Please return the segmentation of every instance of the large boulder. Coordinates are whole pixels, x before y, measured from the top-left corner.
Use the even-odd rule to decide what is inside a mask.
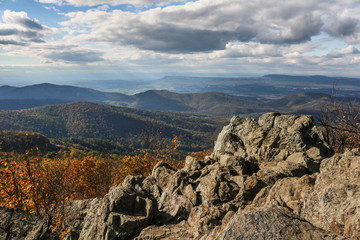
[[[225,126],[219,135],[214,148],[213,158],[219,159],[225,154],[234,156],[240,161],[246,160],[250,164],[258,165],[264,162],[278,161],[282,161],[294,153],[298,152],[305,153],[310,149],[308,156],[317,162],[324,156],[331,154],[331,151],[325,142],[321,133],[315,124],[311,116],[289,115],[282,115],[278,113],[268,113],[261,116],[258,121],[252,118],[243,118],[236,116],[232,118],[229,125]]]
[[[346,239],[345,237],[341,237],[335,234],[332,234],[322,229],[316,227],[304,220],[293,214],[277,208],[267,208],[263,209],[259,209],[246,213],[239,213],[233,216],[225,229],[216,239],[219,240],[230,240],[234,239],[241,240],[276,239],[303,240],[307,239],[318,240],[335,240]]]
[[[317,174],[312,175],[305,175],[301,177],[294,177],[284,178],[279,180],[270,188],[264,204],[263,205],[270,207],[282,207],[287,209],[294,213],[300,215],[304,200],[308,198],[310,194],[314,191],[314,186]]]
[[[121,185],[112,188],[106,196],[99,202],[97,201],[90,205],[87,216],[84,219],[82,228],[77,230],[79,231],[78,238],[69,238],[82,240],[91,239],[123,239],[121,240],[131,239],[137,236],[142,229],[150,225],[153,220],[155,203],[148,197],[147,193],[141,190],[141,186],[144,179],[143,177],[136,177],[128,176]]]

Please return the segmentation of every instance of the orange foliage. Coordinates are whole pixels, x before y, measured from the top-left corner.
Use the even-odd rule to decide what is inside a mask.
[[[113,177],[115,174],[114,169],[115,171],[114,165],[117,164],[113,159],[99,159],[95,157],[88,157],[88,156],[81,159],[71,159],[70,171],[72,174],[72,187],[73,197],[77,199],[91,198],[96,197],[101,197],[105,195],[109,189],[113,184]]]
[[[198,152],[194,152],[190,154],[190,156],[194,157],[200,160],[204,160],[205,157],[211,155],[213,151],[211,150],[205,150]]]
[[[149,176],[151,173],[153,168],[158,162],[163,161],[171,166],[176,169],[183,168],[184,162],[177,159],[178,154],[177,149],[181,143],[176,136],[171,140],[171,142],[167,147],[167,148],[162,150],[158,149],[155,155],[148,153],[141,154],[134,156],[125,156],[121,161],[119,165],[118,177],[115,181],[115,183],[119,183],[123,181],[126,176],[131,175],[135,176],[138,175]]]
[[[82,158],[76,158],[70,155],[62,158],[51,158],[41,157],[29,154],[4,153],[0,151],[0,206],[20,209],[30,213],[34,213],[46,217],[55,232],[62,225],[62,216],[61,209],[68,201],[76,199],[83,199],[103,196],[109,191],[110,187],[121,182],[128,175],[142,175],[146,176],[150,175],[153,168],[159,161],[163,161],[175,168],[179,168],[183,166],[183,161],[177,161],[177,148],[180,144],[176,137],[167,148],[162,151],[158,150],[155,154],[145,153],[134,156],[126,156],[120,159],[112,158],[100,158],[87,156]]]
[[[120,164],[119,166],[120,170],[119,172],[118,179],[115,180],[116,183],[122,182],[127,175],[131,175],[135,176],[138,175],[149,176],[151,173],[153,168],[157,163],[161,161],[165,162],[174,168],[178,169],[182,167],[183,167],[183,161],[177,161],[169,158],[157,157],[152,155],[148,153],[146,153],[142,155],[130,156],[126,156],[122,159]]]
[[[27,155],[9,154],[2,154],[0,164],[0,191],[1,195],[0,200],[0,205],[8,207],[15,208],[45,216],[50,216],[57,206],[62,204],[65,200],[69,198],[67,186],[67,182],[68,162],[64,161],[61,159],[47,159],[36,157],[28,157]]]

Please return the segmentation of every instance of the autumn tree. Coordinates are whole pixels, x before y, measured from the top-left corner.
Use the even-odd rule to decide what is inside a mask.
[[[23,154],[5,153],[1,153],[0,170],[0,191],[1,195],[0,200],[0,205],[7,207],[21,210],[30,214],[35,214],[43,217],[47,224],[47,229],[51,229],[61,218],[60,209],[67,201],[71,199],[70,192],[68,191],[67,176],[68,166],[69,162],[64,161],[61,159],[45,159],[40,157]]]
[[[183,166],[183,161],[179,161],[179,154],[178,149],[180,142],[175,136],[163,149],[159,149],[148,151],[138,151],[136,155],[132,155],[113,157],[109,156],[103,157],[90,156],[78,157],[82,154],[71,153],[60,156],[56,154],[50,155],[35,151],[34,152],[28,151],[24,154],[9,152],[0,152],[0,206],[21,210],[27,212],[30,216],[34,214],[41,217],[46,220],[47,228],[58,235],[65,234],[63,226],[63,221],[67,204],[70,200],[98,197],[103,197],[113,185],[121,183],[127,175],[140,175],[147,176],[151,174],[153,168],[159,161],[163,161],[175,168],[179,168]],[[6,231],[11,235],[11,228],[6,227]]]

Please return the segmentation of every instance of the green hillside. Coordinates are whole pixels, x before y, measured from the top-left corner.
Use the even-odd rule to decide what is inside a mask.
[[[43,152],[47,151],[50,143],[49,139],[41,134],[28,132],[18,131],[12,131],[0,130],[0,151],[11,152],[26,153],[26,151],[39,151]]]
[[[143,93],[137,94],[133,96],[135,100],[130,106],[135,108],[168,111],[175,111],[208,116],[232,116],[238,114],[247,114],[249,113],[275,111],[273,108],[256,99],[247,97],[234,96],[218,92],[192,93],[181,94],[167,91],[164,90],[160,91],[151,90]]]
[[[130,143],[136,146],[140,146],[149,144],[150,139],[157,137],[163,141],[170,139],[177,135],[182,144],[180,148],[191,150],[203,149],[212,147],[216,135],[223,123],[219,123],[215,121],[188,116],[176,113],[167,113],[154,111],[150,111],[110,106],[87,102],[74,102],[74,103],[54,105],[29,109],[19,110],[6,110],[0,111],[0,129],[38,132],[52,138],[67,138],[71,137],[94,138],[107,139],[117,142]]]

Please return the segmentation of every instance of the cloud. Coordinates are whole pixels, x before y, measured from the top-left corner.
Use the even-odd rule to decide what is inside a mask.
[[[53,6],[49,7],[48,6],[44,6],[44,8],[48,10],[52,10],[56,12],[60,12],[60,10]]]
[[[351,44],[360,44],[360,1],[354,1],[348,0],[342,5],[339,3],[337,4],[342,6],[333,7],[333,14],[326,19],[327,23],[324,29],[328,34],[334,37],[342,39]]]
[[[124,35],[114,32],[108,34],[107,38],[115,43],[120,39],[120,44],[136,46],[141,49],[172,53],[213,51],[214,50],[223,49],[228,42],[232,39],[236,39],[235,33],[227,31],[220,31],[184,28],[163,24],[155,26],[150,24],[139,26],[135,29],[132,29],[130,34]],[[253,37],[253,36],[250,31],[241,37],[244,38],[249,39]]]
[[[287,20],[287,24],[285,26],[277,23],[272,26],[266,26],[264,30],[258,32],[257,36],[257,40],[261,43],[289,44],[299,43],[307,41],[310,41],[312,37],[319,34],[323,25],[322,19],[315,15],[303,13],[293,17]]]
[[[23,45],[25,44],[12,40],[0,40],[0,45]]]
[[[334,36],[339,37],[345,37],[354,34],[358,29],[359,26],[360,28],[360,22],[358,19],[350,18],[352,17],[348,17],[346,18],[338,19],[331,24],[331,26],[326,29],[328,33]]]
[[[63,1],[64,0],[35,0],[38,2],[47,4],[51,4],[62,5]]]
[[[0,55],[0,59],[2,55],[9,58],[9,59],[20,56],[26,56],[27,58],[38,59],[42,64],[45,63],[56,65],[60,64],[65,65],[75,65],[73,64],[82,65],[97,63],[102,62],[106,59],[103,58],[104,52],[75,44],[69,44],[58,41],[35,43],[29,45],[24,45],[20,47],[15,48],[11,48],[11,51],[7,51],[1,54]]]
[[[94,51],[89,50],[73,49],[62,50],[58,49],[59,50],[48,51],[41,56],[45,58],[47,62],[59,62],[78,64],[91,63],[98,62],[103,60],[102,55],[102,53]]]
[[[227,44],[233,42],[251,42],[263,44],[276,44],[281,45],[302,43],[311,41],[312,37],[319,35],[324,29],[324,25],[328,26],[327,19],[331,18],[334,10],[329,8],[333,2],[329,1],[312,0],[281,2],[281,4],[276,0],[260,0],[255,2],[242,0],[200,0],[181,5],[156,8],[136,13],[117,10],[108,11],[90,10],[83,12],[73,12],[65,15],[70,19],[62,23],[65,27],[76,29],[86,29],[86,34],[79,34],[72,40],[79,41],[100,42],[112,45],[127,46],[133,46],[140,49],[172,53],[187,53],[211,51],[225,49]]]
[[[327,53],[327,57],[334,58],[338,58],[343,57],[349,55],[355,54],[359,54],[360,52],[357,48],[351,45],[347,47],[342,49],[336,50],[331,51],[328,55]]]
[[[43,42],[43,38],[45,34],[51,33],[51,30],[47,27],[41,24],[37,21],[32,19],[27,16],[27,13],[23,12],[16,12],[8,10],[5,10],[2,16],[2,21],[0,24],[0,45],[26,45],[33,42],[37,43],[39,42]]]
[[[30,19],[25,12],[15,12],[7,10],[5,10],[2,18],[3,22],[4,22],[7,24],[12,24],[21,26],[27,29],[42,30],[43,28],[43,26],[34,20]]]
[[[243,66],[243,72],[253,68],[255,72],[270,72],[298,68],[302,70],[321,71],[337,71],[342,66],[348,69],[360,60],[358,52],[360,40],[360,31],[359,20],[360,4],[358,0],[313,0],[291,1],[265,0],[250,1],[246,0],[215,0],[175,1],[184,3],[171,5],[172,0],[37,0],[43,3],[60,5],[87,6],[92,8],[78,8],[89,10],[61,13],[65,21],[60,23],[62,32],[46,42],[42,42],[46,35],[47,27],[26,15],[6,18],[0,26],[0,45],[24,45],[24,47],[18,47],[17,56],[24,55],[34,56],[51,65],[64,64],[115,66],[152,69],[166,69],[171,72],[174,67],[180,71],[186,68],[192,71],[210,72],[217,68],[224,72],[239,71],[239,66]],[[344,41],[351,46],[331,51],[337,43],[343,45]],[[127,10],[120,10],[110,6],[128,4]],[[137,7],[133,4],[142,4],[136,11],[129,11]],[[61,11],[75,8],[59,7]],[[49,8],[56,5],[42,5]]]
[[[262,57],[260,58],[269,57],[277,57],[282,56],[282,55],[278,46],[274,45],[266,44],[250,43],[238,44],[230,43],[226,45],[226,49],[222,51],[217,51],[212,54],[211,53],[211,57],[221,57],[232,58],[253,57]]]
[[[89,64],[103,61],[103,51],[94,50],[89,48],[82,47],[78,45],[74,44],[65,44],[58,42],[52,42],[44,44],[36,44],[21,50],[27,52],[31,55],[35,56],[41,59],[45,63],[54,63],[77,64]]]
[[[113,6],[125,4],[138,5],[143,5],[160,4],[164,4],[174,2],[184,2],[184,0],[36,0],[41,3],[52,4],[62,5],[65,4],[70,4],[76,6],[93,6],[105,4],[113,5]]]

